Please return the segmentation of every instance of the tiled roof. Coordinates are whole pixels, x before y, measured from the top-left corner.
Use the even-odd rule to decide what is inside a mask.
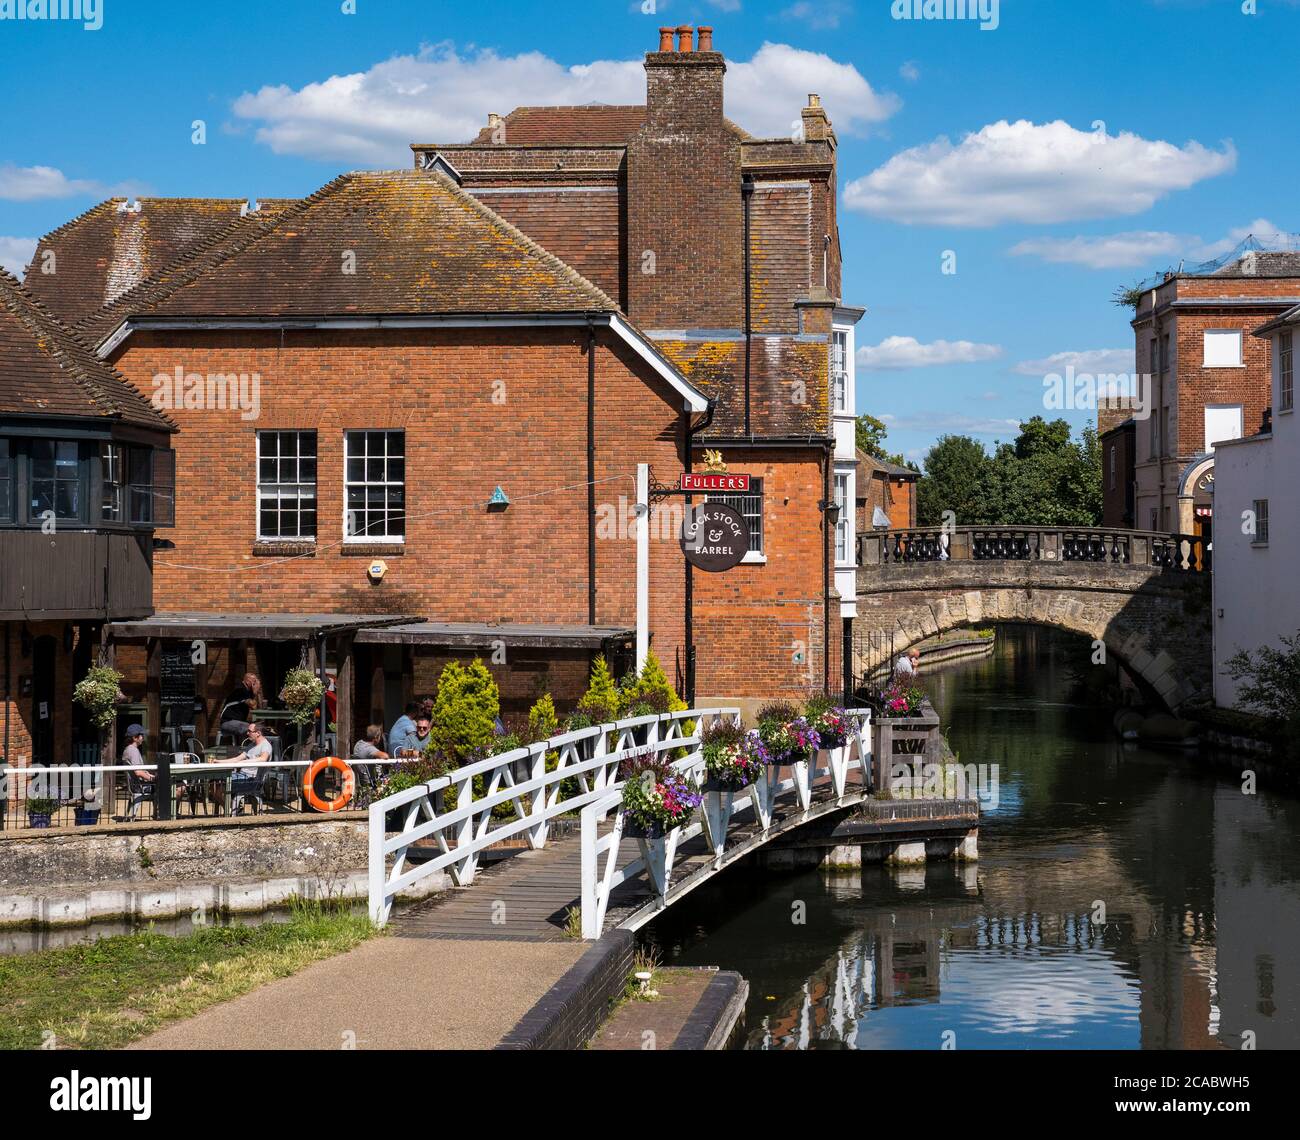
[[[13,277],[0,270],[0,414],[41,417],[62,416],[115,418],[142,427],[168,431],[175,427],[110,366],[97,358],[87,344],[63,325]]]
[[[864,467],[876,469],[893,476],[903,478],[920,479],[920,473],[914,469],[896,464],[873,456],[859,448],[856,452],[857,462]]]
[[[757,436],[804,437],[823,440],[828,436],[827,384],[828,346],[825,342],[803,340],[792,336],[754,336],[750,361],[750,432]],[[708,340],[656,338],[655,345],[686,378],[716,402],[712,425],[698,438],[734,437],[745,433],[744,348],[744,339]]]
[[[617,310],[618,306],[601,290],[437,172],[396,171],[346,173],[283,213],[221,238],[183,264],[179,264],[115,306],[114,325],[127,316],[336,316],[352,314],[534,313]],[[94,331],[100,338],[111,330],[101,320]]]
[[[646,112],[645,105],[610,105],[591,104],[580,106],[519,106],[503,118],[504,131],[499,138],[493,136],[495,128],[488,126],[482,128],[474,140],[474,144],[537,145],[556,145],[561,146],[626,144],[630,137],[643,123]],[[731,131],[741,138],[751,137],[743,129],[728,120],[724,120]]]
[[[42,238],[24,280],[28,289],[64,322],[72,324],[103,307],[240,220],[244,199],[143,198],[134,203],[119,197],[101,203]]]

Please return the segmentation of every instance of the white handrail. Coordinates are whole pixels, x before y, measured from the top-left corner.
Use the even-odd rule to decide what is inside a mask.
[[[648,749],[657,752],[687,749],[697,757],[702,725],[725,716],[739,718],[738,709],[694,709],[635,717],[576,730],[493,756],[372,803],[369,808],[369,901],[371,918],[381,926],[388,920],[395,895],[425,878],[447,868],[457,886],[472,883],[483,849],[522,833],[531,849],[544,847],[552,820],[606,798],[617,783],[618,765],[628,756]],[[434,858],[407,869],[408,853],[416,841],[434,839],[438,852]],[[509,803],[516,809],[511,819],[493,820],[493,809]],[[385,825],[390,812],[400,812],[398,832],[389,838]],[[562,783],[575,780],[578,792],[563,799]],[[456,807],[447,810],[442,804],[448,790],[456,794]],[[477,777],[483,778],[481,792],[473,788]],[[693,722],[693,730],[688,736],[684,729]]]
[[[800,820],[808,815],[815,786],[829,780],[836,802],[843,802],[848,794],[847,778],[850,767],[858,766],[864,787],[871,786],[871,709],[846,709],[847,715],[858,723],[845,746],[820,751],[806,761],[789,765],[790,776],[782,780],[774,765],[759,780],[737,793],[706,793],[702,819],[695,819],[662,839],[638,839],[641,856],[619,866],[619,854],[624,834],[624,816],[618,812],[612,828],[602,836],[598,825],[621,804],[622,784],[614,784],[606,795],[582,808],[580,827],[581,861],[580,900],[583,938],[594,939],[601,935],[610,898],[614,888],[646,871],[660,906],[665,905],[675,854],[680,845],[705,831],[714,851],[714,867],[721,868],[728,830],[735,818],[750,811],[764,833],[771,828],[773,801],[790,790],[796,792]],[[697,751],[673,764],[689,774],[702,775],[703,756]]]

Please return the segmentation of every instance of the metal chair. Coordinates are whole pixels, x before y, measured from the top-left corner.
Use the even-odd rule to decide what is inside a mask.
[[[236,776],[230,783],[230,804],[229,813],[231,817],[239,815],[246,800],[252,802],[254,814],[258,814],[265,796],[265,785],[269,769],[260,767],[253,777]]]
[[[128,771],[126,777],[129,802],[126,814],[128,820],[138,819],[137,809],[145,802],[154,803],[154,782],[140,778],[132,771]]]
[[[176,784],[176,817],[180,818],[180,806],[184,799],[189,801],[192,817],[197,815],[196,806],[198,799],[202,801],[205,816],[209,815],[208,808],[209,799],[207,781],[200,776],[191,775],[186,779]],[[190,753],[175,753],[174,764],[199,764],[204,762],[202,754]]]

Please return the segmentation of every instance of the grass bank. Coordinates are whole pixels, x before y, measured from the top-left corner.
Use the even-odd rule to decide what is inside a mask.
[[[179,939],[149,931],[106,938],[93,943],[0,959],[0,1049],[61,1048],[116,1048],[206,1008],[296,972],[315,961],[349,950],[375,933],[367,917],[327,903],[303,902],[293,905],[289,921],[252,926],[210,927]]]

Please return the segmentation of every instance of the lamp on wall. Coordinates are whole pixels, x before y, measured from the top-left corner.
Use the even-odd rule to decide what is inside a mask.
[[[500,485],[498,485],[495,489],[487,504],[488,511],[504,511],[510,506],[510,500]]]
[[[834,500],[819,500],[818,505],[819,509],[824,512],[829,525],[833,527],[838,523],[841,507],[838,501]]]

